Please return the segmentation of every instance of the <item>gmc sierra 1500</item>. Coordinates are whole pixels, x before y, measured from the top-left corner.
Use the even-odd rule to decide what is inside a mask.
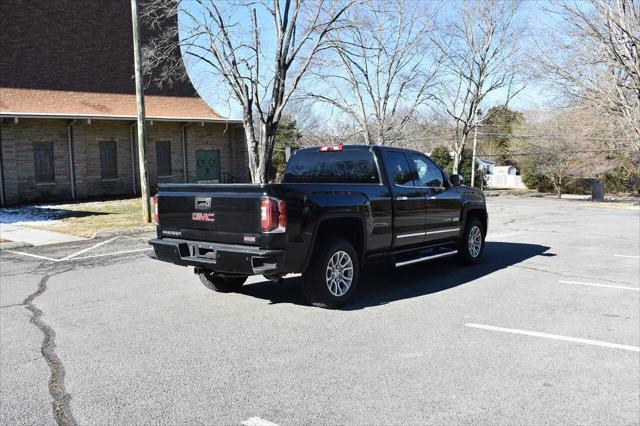
[[[390,258],[396,268],[455,254],[466,263],[476,263],[483,250],[488,222],[485,199],[481,191],[461,184],[461,176],[448,176],[425,155],[416,151],[380,146],[338,146],[298,149],[290,158],[281,184],[162,184],[155,199],[157,238],[150,241],[157,259],[183,266],[193,266],[206,287],[221,292],[238,291],[250,275],[262,275],[274,281],[289,273],[302,273],[304,292],[311,305],[334,308],[344,304],[354,295],[365,260],[380,257]]]

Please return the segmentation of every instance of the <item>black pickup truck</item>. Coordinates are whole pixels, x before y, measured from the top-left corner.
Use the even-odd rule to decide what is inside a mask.
[[[483,250],[488,222],[485,199],[481,191],[463,185],[459,175],[448,176],[423,153],[398,148],[377,146],[338,145],[297,150],[290,158],[281,184],[162,184],[155,199],[157,238],[150,241],[157,259],[183,266],[193,266],[206,287],[221,292],[238,291],[250,275],[262,275],[276,282],[288,273],[302,273],[304,294],[312,305],[335,309],[347,302],[354,294],[365,261],[377,258],[390,259],[396,268],[441,257],[456,255],[465,263],[476,263]]]

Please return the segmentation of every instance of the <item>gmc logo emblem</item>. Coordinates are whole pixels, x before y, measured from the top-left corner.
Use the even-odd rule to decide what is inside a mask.
[[[192,219],[193,221],[197,221],[214,222],[215,218],[215,214],[213,213],[192,212]]]

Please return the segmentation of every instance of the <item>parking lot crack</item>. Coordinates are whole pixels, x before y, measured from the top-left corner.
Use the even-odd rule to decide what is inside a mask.
[[[11,307],[24,306],[24,303],[14,303],[16,304],[12,304],[4,305],[0,306],[0,309],[9,308]]]
[[[42,332],[43,338],[40,351],[48,365],[50,370],[49,387],[49,391],[53,399],[52,405],[54,417],[58,425],[75,425],[77,424],[71,411],[70,404],[71,397],[66,391],[64,385],[64,380],[65,372],[63,364],[56,352],[55,337],[55,330],[42,320],[43,311],[33,304],[35,299],[43,294],[47,289],[47,283],[50,277],[56,274],[46,274],[40,280],[36,291],[28,296],[23,302],[25,308],[31,312],[30,322]]]

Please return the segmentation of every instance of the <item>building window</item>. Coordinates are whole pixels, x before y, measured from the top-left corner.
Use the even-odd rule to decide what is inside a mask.
[[[167,177],[172,175],[171,158],[171,145],[170,141],[160,141],[156,143],[156,153],[157,175],[159,177]]]
[[[99,143],[100,149],[100,162],[101,178],[104,180],[113,179],[117,179],[118,176],[117,171],[117,143],[114,141],[103,141]]]
[[[33,145],[34,159],[35,181],[37,183],[51,183],[55,181],[53,147],[53,142],[34,142]]]

